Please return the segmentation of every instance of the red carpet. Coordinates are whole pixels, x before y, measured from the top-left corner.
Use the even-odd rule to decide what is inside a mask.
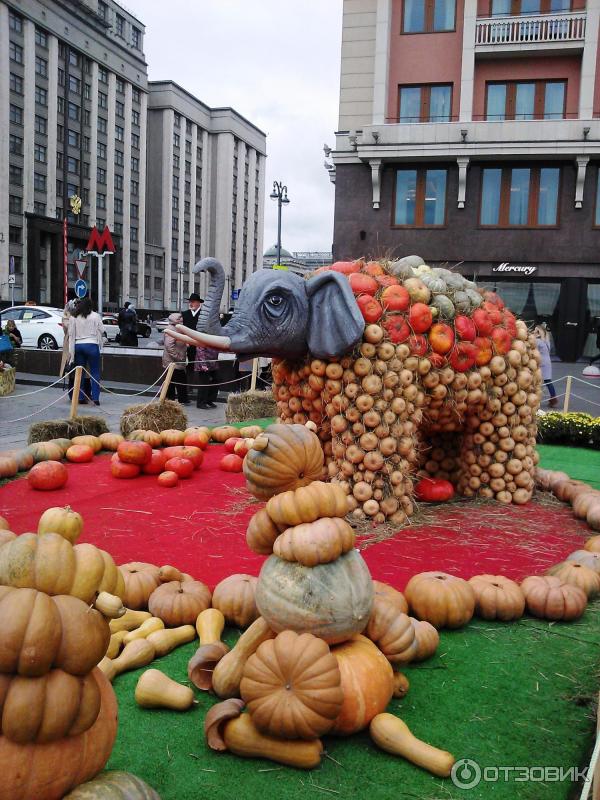
[[[136,560],[176,566],[212,586],[234,572],[258,573],[264,558],[247,550],[244,533],[249,519],[259,505],[247,505],[250,496],[244,491],[244,476],[221,472],[217,466],[225,450],[220,446],[209,446],[201,469],[174,489],[159,488],[155,476],[144,476],[131,480],[117,480],[109,474],[109,456],[97,456],[91,464],[68,465],[69,481],[65,489],[48,493],[31,490],[23,477],[0,487],[0,514],[8,519],[14,532],[36,531],[38,518],[47,507],[68,504],[84,516],[85,526],[81,541],[92,542],[110,553],[118,564]],[[424,570],[439,569],[466,577],[483,572],[503,574],[517,579],[544,570],[581,546],[589,532],[585,524],[575,521],[568,507],[547,507],[535,502],[526,507],[486,506],[467,502],[436,509],[436,526],[415,526],[379,543],[369,543],[368,536],[362,543],[364,556],[373,576],[402,589],[411,575]]]

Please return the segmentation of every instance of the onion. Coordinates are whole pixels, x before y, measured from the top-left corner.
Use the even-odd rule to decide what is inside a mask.
[[[364,338],[367,343],[377,344],[381,342],[384,336],[384,331],[379,325],[371,324],[367,325],[364,331]]]

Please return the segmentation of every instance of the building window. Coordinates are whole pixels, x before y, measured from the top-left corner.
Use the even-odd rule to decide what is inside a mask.
[[[46,176],[40,173],[34,172],[34,189],[38,191],[46,191]]]
[[[57,180],[56,183],[56,193],[59,198],[62,198],[64,187],[63,181],[61,180]]]
[[[68,129],[68,145],[79,148],[80,136],[78,132]]]
[[[123,203],[121,198],[114,197],[114,212],[117,214],[122,215],[123,211]]]
[[[399,122],[406,123],[431,122],[449,122],[451,118],[452,92],[452,85],[445,85],[401,86],[399,90]]]
[[[176,237],[172,237],[172,241],[171,244],[172,250],[177,250],[178,248],[178,238]]]
[[[47,77],[48,73],[48,64],[47,60],[39,56],[36,56],[35,61],[35,73],[43,77]]]
[[[191,182],[188,180],[186,180],[185,183],[185,194],[188,195],[191,193]]]
[[[115,137],[116,141],[123,142],[124,140],[124,129],[122,126],[116,125],[115,128]]]
[[[141,31],[134,26],[132,26],[131,33],[131,42],[133,47],[139,50],[141,49]]]
[[[42,202],[36,201],[34,203],[34,213],[40,216],[45,216],[46,214],[46,204]]]
[[[132,196],[138,196],[139,194],[139,182],[135,180],[131,181],[130,191]]]
[[[404,0],[403,13],[403,24],[402,29],[403,33],[419,33],[449,31],[454,30],[455,24],[455,0]]]
[[[9,165],[9,184],[15,185],[22,186],[23,180],[23,169],[14,165]]]
[[[180,138],[179,134],[174,133],[173,138],[173,143],[175,147],[179,147],[180,145]]]
[[[22,228],[15,226],[9,226],[9,243],[17,244],[21,244],[22,240]]]
[[[97,167],[97,183],[100,184],[106,184],[106,172],[105,168]]]
[[[35,114],[35,132],[43,135],[47,134],[47,120],[43,117]]]
[[[35,99],[38,104],[45,106],[47,106],[47,90],[37,86],[35,88]]]
[[[19,155],[23,155],[23,139],[20,137],[10,133],[9,138],[9,152],[13,154]]]
[[[172,199],[172,209],[174,210],[178,210],[179,208],[179,200],[178,196],[173,196]]]
[[[125,90],[125,84],[124,80],[118,77],[116,79],[116,91],[121,94],[124,94]]]
[[[179,226],[178,219],[178,217],[176,216],[172,216],[172,229],[173,231],[177,231]]]
[[[16,94],[23,95],[23,80],[20,76],[10,73],[10,90],[16,93]]]
[[[89,153],[91,152],[91,141],[90,137],[86,136],[83,136],[83,148],[84,152]]]
[[[65,73],[63,69],[62,68],[58,68],[58,73],[57,71],[58,79],[58,85],[63,86],[64,86],[65,82]]]
[[[184,213],[186,214],[190,214],[191,208],[191,203],[189,200],[185,200],[184,203]]]
[[[154,277],[154,288],[157,292],[162,290],[162,284],[163,282],[161,277]]]
[[[139,149],[140,143],[140,138],[138,134],[132,133],[131,136],[131,145],[137,149]]]
[[[137,273],[130,272],[130,288],[135,289],[139,288],[138,287],[138,277]]]
[[[88,83],[84,83],[84,97],[87,101],[91,99],[91,85]]]
[[[97,154],[98,158],[106,159],[106,144],[102,143],[103,142],[98,142],[97,145]]]
[[[21,125],[23,124],[23,109],[20,107],[10,103],[10,122]],[[38,118],[36,115],[36,122]]]
[[[114,222],[114,226],[113,231],[115,234],[122,235],[122,223],[120,222]]]
[[[185,145],[185,149],[186,155],[191,155],[191,142],[190,140],[186,140]]]
[[[139,172],[139,158],[131,156],[131,170],[135,172]]]
[[[63,166],[63,153],[59,151],[56,154],[56,162],[57,168],[61,169]]]
[[[46,32],[36,27],[35,34],[35,43],[41,47],[47,48],[47,36]]]
[[[191,163],[190,161],[186,161],[185,166],[185,171],[186,175],[191,175]]]
[[[69,75],[69,90],[76,94],[81,94],[81,80],[73,75]]]
[[[124,103],[118,100],[115,102],[116,116],[120,118],[124,118]]]
[[[97,193],[97,208],[102,209],[106,209],[106,195],[102,193]]]
[[[105,68],[101,67],[99,67],[98,72],[98,78],[99,82],[106,84],[108,84],[108,72]]]
[[[421,168],[417,169],[397,169],[396,180],[394,225],[418,227],[441,226],[445,225],[445,209],[447,174],[447,169],[430,169]]]
[[[134,227],[130,227],[130,241],[133,242],[138,242],[138,228]]]
[[[482,172],[480,222],[481,226],[512,227],[536,227],[555,226],[557,222],[560,175],[560,167],[520,167],[484,168]]]
[[[124,38],[125,26],[125,18],[117,13],[116,16],[116,32],[117,36]]]
[[[80,121],[80,107],[74,103],[68,102],[68,118],[75,121]]]
[[[69,64],[72,66],[79,67],[79,54],[73,50],[69,50]]]
[[[9,13],[9,25],[10,29],[16,32],[22,32],[22,18],[13,12],[11,10]]]
[[[177,169],[179,168],[180,164],[180,160],[178,155],[174,154],[173,159],[173,167]]]
[[[9,53],[10,59],[16,63],[23,64],[23,48],[19,45],[12,41],[9,44]]]
[[[91,114],[90,110],[86,109],[84,109],[84,124],[86,127],[90,127],[91,121]]]
[[[130,253],[130,263],[133,264],[137,265],[138,263],[138,251],[136,250],[131,250]],[[136,283],[137,281],[137,275],[136,277]]]
[[[564,118],[565,112],[566,90],[566,81],[542,81],[500,82],[487,82],[486,87],[486,120],[507,120],[556,119]]]
[[[115,190],[119,190],[122,191],[123,189],[123,175],[119,174],[115,174],[114,179],[114,186]]]
[[[114,161],[115,165],[120,166],[124,166],[124,156],[123,151],[116,149],[115,150],[115,156]]]
[[[107,134],[107,121],[104,117],[98,116],[98,124],[97,128],[99,133]]]
[[[9,195],[9,212],[13,214],[18,214],[22,213],[22,198],[18,196]]]
[[[132,91],[132,98],[133,102],[140,103],[141,101],[141,92],[139,88],[133,86]]]
[[[107,109],[108,107],[108,96],[106,93],[100,92],[98,94],[98,104],[100,108]]]
[[[524,15],[567,11],[571,11],[571,0],[492,0],[491,12],[491,16]]]
[[[34,161],[41,163],[47,163],[47,147],[40,144],[34,143]]]
[[[98,14],[104,21],[108,21],[108,7],[107,3],[102,0],[98,0]]]
[[[67,168],[68,172],[76,174],[80,173],[79,172],[79,160],[71,156],[67,156]]]
[[[137,126],[139,126],[140,122],[140,118],[139,111],[135,110],[132,110],[132,123]]]
[[[130,217],[133,219],[137,219],[139,215],[139,206],[136,204],[130,204]]]

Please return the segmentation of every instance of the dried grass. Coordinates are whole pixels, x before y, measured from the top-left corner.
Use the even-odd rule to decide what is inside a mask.
[[[70,419],[49,420],[32,424],[29,430],[28,444],[47,441],[57,438],[72,438],[78,435],[92,435],[96,436],[109,431],[105,418],[88,415],[83,415]]]
[[[188,419],[178,402],[166,399],[166,400],[145,404],[133,405],[125,408],[120,423],[121,434],[126,436],[134,430],[139,429],[160,432],[164,430],[173,429],[184,431],[188,426]]]
[[[277,409],[276,402],[270,390],[260,391],[256,390],[239,393],[231,393],[228,398],[226,412],[226,418],[227,422],[239,422],[277,416]]]

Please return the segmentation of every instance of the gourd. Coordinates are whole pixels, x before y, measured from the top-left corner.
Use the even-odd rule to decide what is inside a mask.
[[[304,523],[288,529],[277,538],[273,546],[273,551],[275,555],[287,561],[295,561],[310,567],[331,562],[354,547],[355,539],[354,531],[344,519],[337,517],[332,518],[324,517],[310,523]]]
[[[475,614],[483,619],[490,620],[512,621],[522,617],[525,607],[525,598],[519,585],[506,577],[484,574],[470,578],[469,583],[475,592]]]
[[[314,481],[307,486],[302,486],[298,489],[277,494],[268,501],[266,508],[268,515],[276,525],[296,526],[302,523],[312,522],[323,517],[344,517],[348,512],[348,501],[346,493],[342,487],[336,484]]]
[[[255,440],[254,444],[245,457],[243,468],[248,490],[259,499],[268,499],[277,494],[303,486],[321,478],[323,472],[324,456],[320,440],[316,435],[302,425],[275,424],[267,427]]]
[[[144,562],[131,562],[118,567],[124,578],[125,588],[124,602],[127,607],[134,610],[147,608],[149,598],[152,593],[161,583],[160,572],[159,568],[154,565]]]
[[[155,659],[156,651],[154,645],[147,639],[138,639],[131,642],[124,647],[120,655],[112,661],[115,676],[123,672],[145,666]]]
[[[581,588],[585,593],[588,599],[592,599],[600,593],[600,574],[586,566],[577,562],[565,561],[550,568],[547,572],[548,575],[556,576],[566,583]]]
[[[149,669],[142,673],[136,685],[135,696],[136,703],[143,708],[167,708],[175,710],[188,710],[194,702],[194,695],[192,689],[182,685],[171,679],[159,670]]]
[[[123,641],[128,632],[129,631],[123,630],[111,635],[109,644],[105,654],[106,658],[113,659],[117,657],[123,645]]]
[[[164,624],[162,620],[156,617],[152,617],[144,621],[140,627],[131,631],[126,633],[123,639],[125,645],[134,640],[139,639],[147,638],[148,635],[155,631],[164,629]]]
[[[239,756],[253,758],[264,758],[293,767],[304,769],[311,769],[316,767],[320,764],[323,748],[321,741],[317,739],[310,741],[290,741],[282,740],[260,733],[256,728],[249,714],[241,714],[240,716],[225,723],[223,731],[223,737],[227,750]]]
[[[189,624],[193,625],[201,612],[211,605],[211,592],[201,581],[172,581],[162,584],[152,592],[148,602],[148,607],[153,616],[158,617],[168,626],[174,627]]]
[[[315,739],[326,733],[332,728],[341,708],[344,697],[341,684],[341,676],[337,661],[324,641],[308,633],[298,635],[292,631],[284,631],[274,638],[263,642],[244,664],[240,688],[240,693],[247,706],[255,726],[263,733],[283,739]]]
[[[117,704],[113,689],[105,677],[98,670],[94,674],[100,690],[101,699],[100,712],[94,724],[86,732],[42,745],[34,744],[19,745],[4,737],[0,737],[0,763],[2,767],[2,779],[0,783],[0,800],[59,800],[72,789],[90,779],[104,768],[110,754],[117,734]]]
[[[166,582],[174,581],[175,580],[182,581],[184,578],[183,574],[176,568],[170,565],[163,565],[159,570],[159,574],[158,576],[161,583]]]
[[[137,611],[128,609],[124,615],[117,619],[111,620],[109,624],[111,634],[120,631],[132,631],[139,627],[147,620],[153,617],[149,611]]]
[[[374,717],[369,728],[370,735],[375,744],[381,749],[391,754],[401,756],[412,763],[439,777],[448,777],[456,760],[452,754],[434,747],[415,737],[405,723],[397,717],[388,713],[381,713]]]
[[[156,652],[156,657],[164,656],[180,645],[193,641],[196,635],[196,631],[192,625],[184,625],[179,627],[170,629],[159,630],[149,634],[145,641],[151,643]]]
[[[408,616],[404,613],[399,613],[393,601],[387,599],[375,598],[371,615],[365,633],[368,638],[376,644],[379,649],[391,663],[407,663],[411,661],[419,645],[415,640],[415,631]]]
[[[124,590],[123,578],[109,554],[91,544],[78,544],[74,546],[57,533],[46,533],[39,535],[32,533],[24,533],[0,548],[0,584],[18,587],[34,588],[51,595],[72,595],[91,605],[97,593],[104,591],[122,597]]]
[[[249,522],[246,534],[246,540],[249,548],[255,552],[264,555],[268,555],[272,553],[273,549],[273,545],[279,534],[285,530],[287,526],[277,526],[270,517],[264,507],[256,512]]]
[[[32,742],[45,743],[82,733],[92,726],[100,712],[100,691],[93,671],[84,677],[77,677],[55,668],[42,677],[30,678],[12,675],[0,675],[0,733],[9,739],[20,744]]]
[[[396,606],[399,613],[408,613],[408,604],[403,594],[388,584],[375,580],[373,581],[374,597],[374,602],[376,602],[379,597],[392,601]]]
[[[403,673],[399,672],[394,672],[394,684],[393,697],[399,699],[405,697],[409,690],[410,686],[408,679]]]
[[[529,576],[522,582],[521,587],[525,596],[527,609],[532,615],[543,619],[570,621],[576,619],[582,615],[587,605],[587,598],[585,592],[578,587],[564,583],[560,578],[552,576]]]
[[[415,631],[415,640],[417,643],[417,650],[412,656],[411,662],[419,662],[427,659],[434,655],[439,644],[439,634],[436,628],[428,622],[418,620],[410,616],[411,623]]]
[[[229,652],[229,648],[220,638],[226,622],[222,612],[214,608],[201,612],[196,622],[196,628],[200,641],[200,646],[188,663],[188,678],[199,689],[207,691],[212,687],[212,674],[216,665],[225,654]]]
[[[114,666],[114,661],[106,656],[98,663],[98,669],[101,671],[108,681],[112,683],[117,674],[117,670]]]
[[[106,651],[110,636],[109,626],[101,614],[76,598],[67,595],[51,597],[34,589],[17,589],[0,585],[0,672],[17,674],[27,677],[36,677],[46,674],[53,666],[75,675],[85,675],[98,663]]]
[[[256,607],[255,597],[257,578],[246,574],[234,574],[221,581],[215,588],[212,598],[213,608],[220,610],[229,624],[244,628],[248,626],[258,618],[259,613]]]
[[[160,800],[160,797],[156,791],[140,778],[130,773],[115,770],[102,772],[98,777],[81,785],[65,796],[63,800]]]
[[[203,611],[199,614],[196,623],[196,630],[202,645],[215,643],[220,641],[223,630],[225,626],[225,618],[222,612],[216,608],[211,608]]]
[[[419,619],[428,621],[437,628],[459,628],[469,622],[473,615],[475,606],[475,594],[473,588],[467,581],[443,572],[426,572],[415,575],[411,578],[405,589],[405,596],[413,613]]]
[[[222,698],[231,698],[239,695],[239,689],[245,663],[248,659],[264,641],[275,637],[275,633],[271,629],[264,618],[259,617],[241,636],[232,650],[221,658],[214,670],[212,676],[212,688],[217,695]]]
[[[365,562],[356,550],[352,550],[330,563],[307,567],[295,562],[287,562],[273,555],[266,560],[260,572],[256,594],[256,603],[259,611],[271,628],[277,632],[289,629],[298,632],[311,632],[331,644],[346,640],[366,627],[371,611],[373,596],[373,583]]]
[[[127,612],[120,598],[107,592],[100,592],[96,598],[94,605],[95,608],[106,617],[114,619],[122,616]]]
[[[63,507],[53,507],[46,510],[39,519],[37,532],[40,534],[51,532],[59,534],[69,541],[71,544],[75,544],[83,530],[83,519],[80,514],[72,510],[69,506]]]

